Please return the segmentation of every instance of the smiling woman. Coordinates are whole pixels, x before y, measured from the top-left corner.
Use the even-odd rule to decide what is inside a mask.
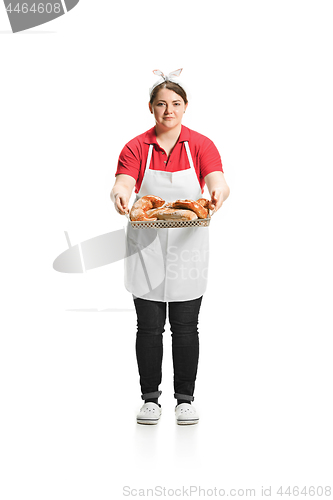
[[[189,227],[173,229],[134,229],[128,222],[127,231],[127,257],[125,261],[125,288],[132,293],[137,315],[137,325],[136,350],[142,397],[145,402],[137,417],[137,423],[156,424],[161,416],[161,408],[159,404],[163,347],[162,340],[167,314],[167,303],[172,337],[172,350],[174,370],[174,396],[177,400],[176,417],[177,424],[196,424],[200,418],[192,405],[199,355],[198,318],[203,295],[207,287],[209,239],[209,227]],[[188,106],[187,96],[183,87],[173,80],[175,75],[179,76],[181,69],[167,76],[155,70],[163,78],[150,90],[149,110],[154,115],[155,123],[153,128],[129,141],[120,153],[114,186],[111,192],[111,198],[118,213],[124,214],[129,212],[128,202],[135,187],[136,200],[149,195],[157,196],[169,202],[176,200],[197,200],[201,198],[206,183],[211,196],[210,204],[217,212],[229,195],[229,189],[224,178],[222,163],[218,150],[210,139],[182,125],[182,118]],[[156,238],[151,242],[151,231],[156,231]]]
[[[163,148],[168,156],[169,156],[175,144],[180,133],[182,118],[188,105],[186,93],[177,83],[167,81],[162,83],[154,88],[151,94],[149,105],[150,112],[154,115],[159,145]]]
[[[180,133],[182,119],[188,104],[177,93],[170,89],[166,88],[160,88],[156,94],[157,98],[155,99],[150,99],[149,106],[150,112],[154,115],[157,133],[159,145],[163,148],[168,156],[169,156],[175,144]]]

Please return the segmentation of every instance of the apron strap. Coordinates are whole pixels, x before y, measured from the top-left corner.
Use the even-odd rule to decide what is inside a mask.
[[[152,154],[153,144],[151,144],[150,143],[149,148],[146,164],[145,171],[149,168],[150,163]]]
[[[191,168],[193,168],[195,170],[194,164],[192,158],[190,150],[188,143],[188,141],[186,141],[184,142],[188,158]]]
[[[149,147],[147,159],[145,168],[144,175],[142,181],[143,182],[145,176],[147,171],[148,168],[149,170],[149,167],[151,159],[153,147],[153,144],[150,144]],[[137,201],[140,197],[138,193],[136,193],[135,201]],[[140,257],[141,259],[141,254]]]

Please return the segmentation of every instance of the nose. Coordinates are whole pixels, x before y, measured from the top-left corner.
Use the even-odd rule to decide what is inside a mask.
[[[168,115],[172,113],[172,106],[167,104],[166,103],[165,112],[164,114]]]

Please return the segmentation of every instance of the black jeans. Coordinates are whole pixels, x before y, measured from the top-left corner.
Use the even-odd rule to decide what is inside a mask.
[[[161,393],[158,389],[162,379],[163,335],[166,320],[167,304],[172,340],[172,350],[174,374],[174,398],[193,402],[193,396],[197,371],[199,355],[198,317],[203,296],[193,300],[169,303],[149,300],[133,297],[137,315],[136,353],[142,394],[141,399],[158,398]]]

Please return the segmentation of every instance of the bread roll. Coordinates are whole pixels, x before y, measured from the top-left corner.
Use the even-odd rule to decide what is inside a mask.
[[[201,198],[197,200],[197,203],[201,204],[204,208],[214,210],[215,206],[212,204],[210,200],[203,198]]]
[[[196,220],[198,217],[193,211],[185,209],[183,210],[179,210],[170,208],[166,208],[162,207],[162,208],[153,209],[147,211],[147,217],[156,217],[160,220],[166,220],[170,221],[175,220],[175,221],[180,220]]]
[[[161,207],[166,201],[161,198],[156,196],[150,195],[142,197],[135,202],[132,207],[130,213],[130,220],[135,221],[153,221],[158,219],[156,218],[151,218],[146,215],[147,211],[154,208]]]
[[[176,202],[167,203],[165,206],[169,208],[186,209],[193,211],[200,219],[204,219],[208,217],[208,209],[204,208],[201,204],[193,200],[186,199],[182,200],[181,199],[179,200],[174,201]]]

